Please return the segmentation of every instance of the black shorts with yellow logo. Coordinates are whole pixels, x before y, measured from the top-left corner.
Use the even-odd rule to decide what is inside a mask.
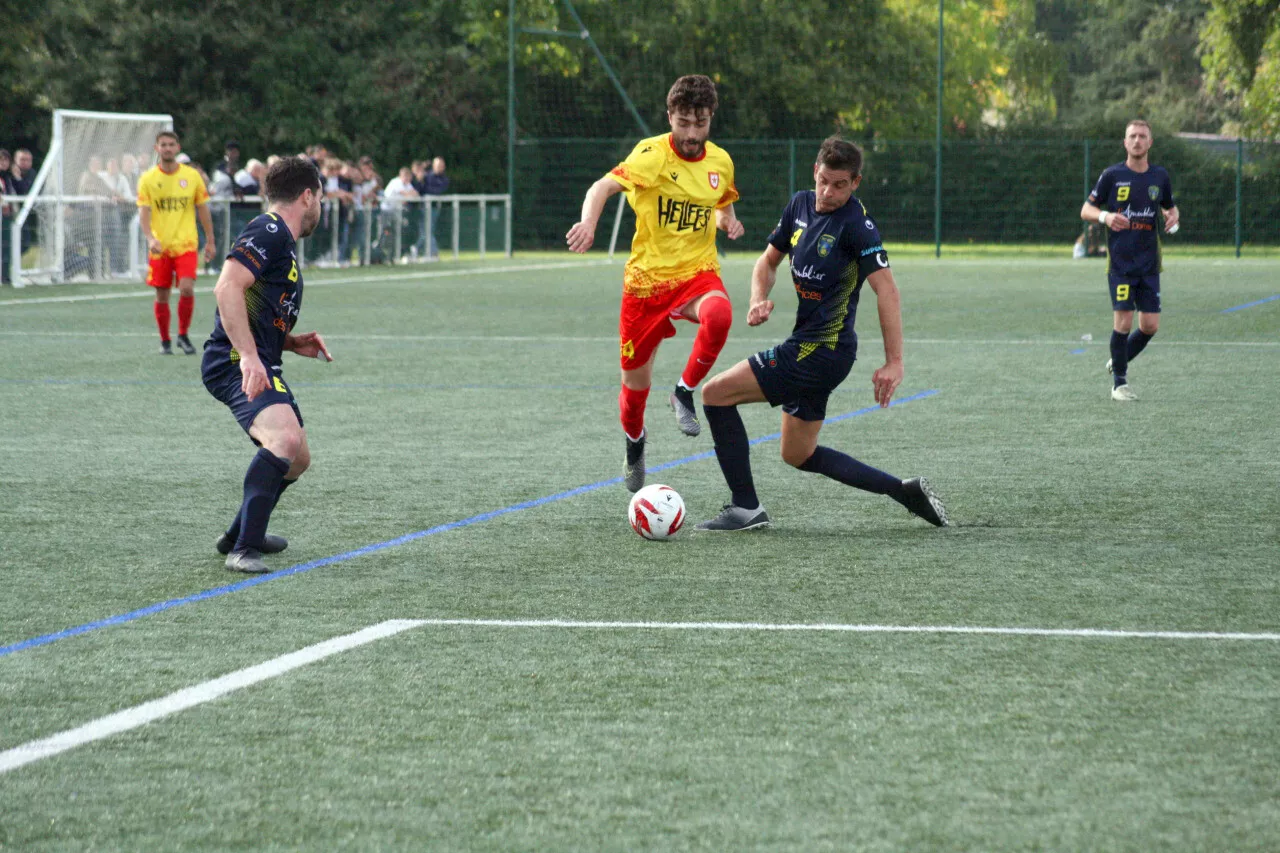
[[[748,362],[768,402],[775,407],[781,406],[785,413],[805,421],[820,421],[825,419],[827,401],[831,392],[847,377],[856,359],[856,339],[852,347],[831,347],[827,345],[789,340],[779,345],[752,355]]]
[[[280,404],[291,405],[300,426],[304,425],[302,415],[291,391],[283,381],[280,370],[264,363],[270,382],[269,387],[251,401],[242,389],[242,376],[238,359],[232,359],[230,351],[212,346],[207,343],[202,358],[201,372],[204,385],[212,396],[227,406],[247,434],[259,412],[270,406]]]

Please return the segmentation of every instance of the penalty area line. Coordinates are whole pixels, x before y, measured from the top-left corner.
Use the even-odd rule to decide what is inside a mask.
[[[400,546],[423,538],[485,522],[502,516],[581,495],[621,483],[622,477],[615,477],[549,495],[403,535],[386,541],[371,544],[340,554],[315,560],[183,597],[160,602],[135,610],[9,644],[0,647],[0,659],[16,653],[112,626],[128,623],[181,606],[241,591],[258,585]],[[707,451],[647,468],[647,473],[653,474],[696,461],[712,458],[715,451]],[[826,419],[824,423],[831,424],[878,411],[880,406],[871,406]],[[931,389],[891,402],[891,408],[937,395],[940,391]],[[781,438],[781,432],[751,440],[752,446]]]
[[[221,697],[331,656],[425,624],[423,620],[388,620],[353,633],[333,638],[273,659],[176,692],[164,697],[103,717],[81,726],[0,752],[0,774],[83,745],[140,727],[149,723]]]

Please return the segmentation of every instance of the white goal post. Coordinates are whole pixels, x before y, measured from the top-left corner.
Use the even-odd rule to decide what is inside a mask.
[[[137,177],[154,163],[155,135],[174,128],[170,115],[115,113],[57,109],[53,112],[52,143],[28,196],[1,238],[0,251],[10,252],[13,286],[139,278],[146,268],[146,254],[138,223],[136,204]]]

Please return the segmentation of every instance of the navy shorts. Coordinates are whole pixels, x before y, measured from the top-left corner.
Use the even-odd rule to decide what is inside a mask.
[[[279,370],[274,370],[264,364],[271,382],[270,386],[253,400],[249,400],[242,390],[242,377],[238,362],[233,362],[227,353],[206,349],[203,355],[201,369],[203,383],[212,396],[227,406],[246,434],[260,411],[272,405],[287,404],[291,406],[298,420],[299,426],[303,426],[303,418],[292,393],[281,377]]]
[[[1114,311],[1135,311],[1157,314],[1161,312],[1160,285],[1160,275],[1126,275],[1108,274],[1108,282]]]
[[[785,413],[805,421],[820,421],[825,419],[827,402],[830,394],[847,376],[855,362],[856,348],[831,349],[824,345],[787,341],[775,347],[752,355],[748,362],[768,402],[775,407],[781,406]]]

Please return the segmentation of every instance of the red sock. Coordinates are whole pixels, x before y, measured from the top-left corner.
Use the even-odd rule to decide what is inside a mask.
[[[154,302],[154,313],[160,335],[161,340],[165,342],[170,341],[170,335],[169,331],[170,323],[170,307],[168,303]]]
[[[628,437],[637,439],[643,434],[645,406],[650,389],[637,390],[631,389],[623,385],[618,399],[623,429]]]
[[[178,302],[178,326],[179,334],[183,336],[187,335],[189,330],[194,309],[194,295],[180,295]]]
[[[707,375],[726,342],[732,321],[732,307],[729,300],[717,297],[705,298],[699,309],[699,320],[700,324],[689,359],[680,381],[689,389],[695,388]]]

